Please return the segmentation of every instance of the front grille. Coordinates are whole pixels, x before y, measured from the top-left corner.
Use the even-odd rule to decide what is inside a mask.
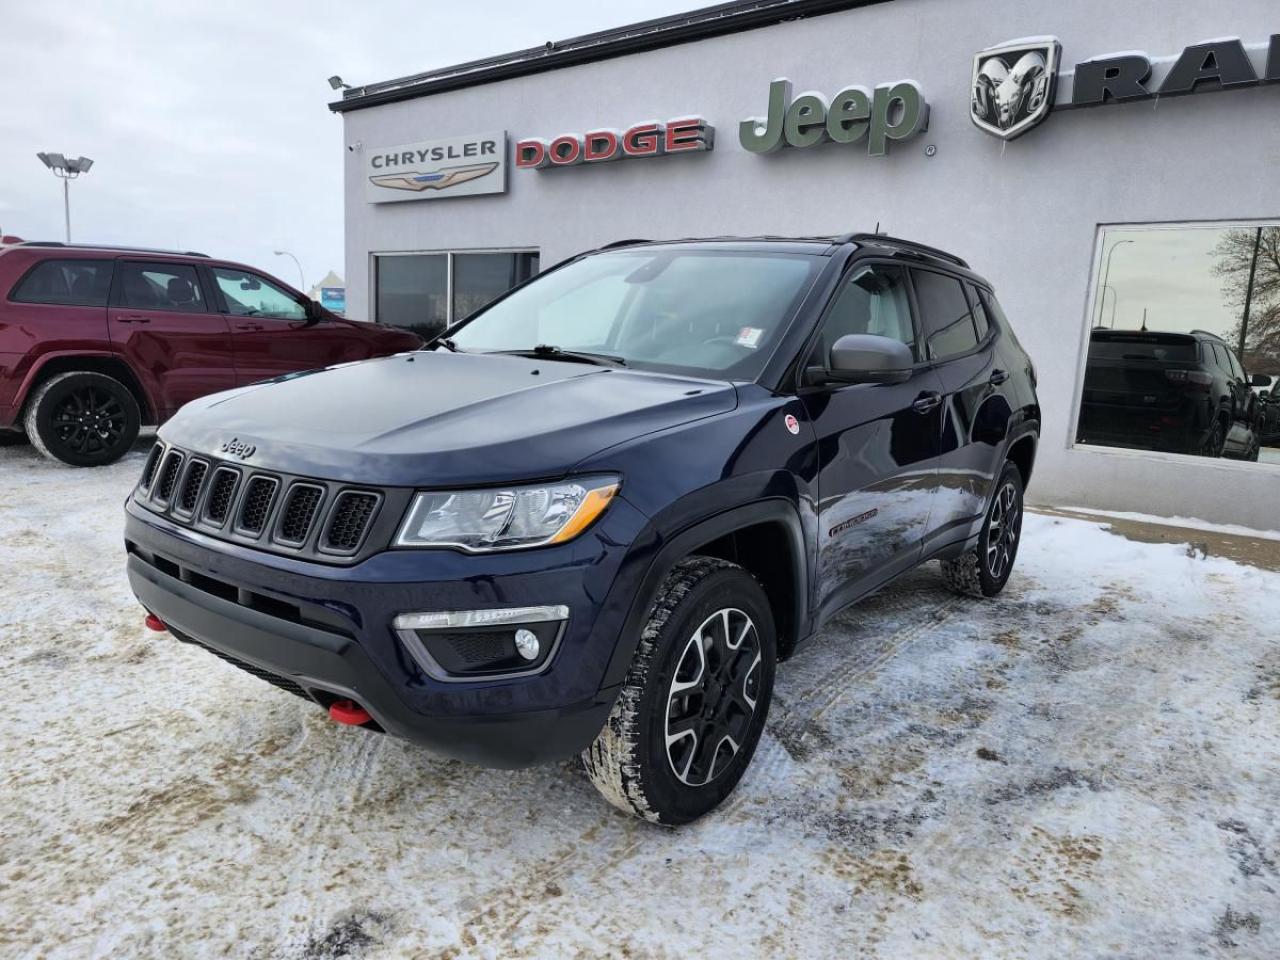
[[[322,549],[343,553],[354,552],[359,547],[379,501],[378,494],[365,491],[344,491],[338,496],[330,516],[327,528],[322,539]]]
[[[266,524],[279,482],[273,477],[256,475],[249,480],[241,500],[236,528],[238,532],[255,536],[261,534]]]
[[[167,503],[170,499],[174,490],[183,458],[182,453],[172,449],[166,456],[160,469],[159,478],[156,485],[155,496],[161,501]]]
[[[287,543],[300,544],[305,543],[317,510],[323,498],[324,492],[323,488],[308,484],[294,484],[289,490],[282,508],[276,540]]]
[[[221,527],[226,521],[239,478],[238,472],[230,468],[220,467],[215,471],[203,514],[205,521]]]
[[[204,535],[237,543],[244,547],[336,565],[350,565],[388,547],[397,521],[407,508],[414,493],[413,487],[356,488],[341,480],[330,480],[243,465],[159,442],[151,450],[132,500],[137,506],[165,518],[171,524],[195,528]]]
[[[188,467],[177,505],[178,509],[185,513],[189,514],[193,512],[197,503],[209,465],[205,460],[193,460]]]
[[[158,442],[150,450],[147,458],[139,485],[141,489],[146,490],[150,488],[152,482],[163,451],[163,444]]]

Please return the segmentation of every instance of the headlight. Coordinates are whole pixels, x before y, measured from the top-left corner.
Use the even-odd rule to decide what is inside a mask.
[[[579,535],[602,514],[620,486],[618,477],[610,476],[579,479],[556,484],[460,491],[422,492],[416,495],[395,538],[396,547],[456,547],[475,552],[524,548],[565,542]]]

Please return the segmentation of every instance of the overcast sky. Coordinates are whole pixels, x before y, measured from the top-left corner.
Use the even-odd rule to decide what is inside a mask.
[[[0,113],[0,230],[29,239],[64,239],[61,185],[34,155],[41,150],[91,157],[96,165],[71,187],[72,240],[192,249],[261,266],[296,285],[299,277],[291,260],[273,255],[274,249],[290,250],[300,259],[309,286],[331,268],[342,273],[342,121],[325,106],[334,96],[325,79],[336,72],[354,85],[383,80],[706,5],[698,0],[643,0],[446,3],[435,1],[356,3],[238,0],[53,4],[45,0],[1,0],[0,65],[8,83]]]

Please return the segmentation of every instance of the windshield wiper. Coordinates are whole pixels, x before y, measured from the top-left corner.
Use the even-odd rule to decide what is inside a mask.
[[[458,353],[467,352],[461,348],[450,338],[443,337],[434,341],[433,346],[438,345],[443,346],[451,352]]]
[[[541,358],[550,358],[570,362],[580,362],[603,366],[612,366],[623,367],[627,365],[625,359],[617,356],[580,351],[565,350],[557,346],[546,344],[539,344],[530,349],[495,351],[503,354],[517,356]]]

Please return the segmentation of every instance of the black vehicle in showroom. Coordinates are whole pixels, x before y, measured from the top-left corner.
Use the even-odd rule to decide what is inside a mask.
[[[1196,329],[1187,333],[1096,328],[1091,332],[1077,442],[1216,457],[1257,460],[1260,443],[1259,406],[1251,386],[1269,384],[1269,378],[1247,375],[1234,349],[1216,334]]]
[[[165,425],[126,506],[127,574],[150,624],[327,709],[335,720],[416,740],[440,753],[495,767],[518,767],[581,755],[592,782],[618,808],[659,823],[687,823],[720,804],[744,774],[765,724],[776,667],[836,613],[926,560],[937,559],[951,588],[978,597],[1000,592],[1015,562],[1040,425],[1035,372],[987,282],[955,255],[879,234],[825,238],[623,242],[573,258],[512,291],[417,352],[289,377],[195,401]]]

